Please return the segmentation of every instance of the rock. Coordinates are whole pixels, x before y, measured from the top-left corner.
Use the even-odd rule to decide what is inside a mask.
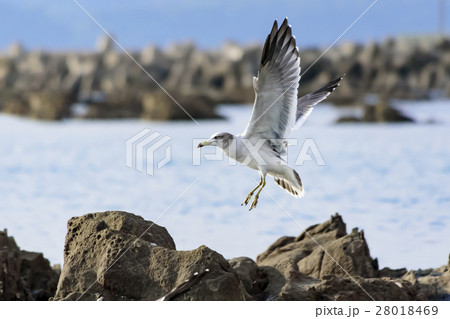
[[[299,271],[304,274],[316,278],[320,278],[326,275],[332,275],[345,277],[348,275],[366,277],[371,278],[377,275],[378,268],[377,261],[370,257],[369,249],[364,237],[364,232],[354,229],[351,233],[341,238],[328,242],[322,244],[323,249],[320,246],[315,249],[307,256],[298,261]]]
[[[64,264],[55,300],[97,300],[100,295],[103,300],[156,300],[164,296],[166,300],[241,300],[252,299],[245,290],[237,275],[221,255],[204,246],[191,251],[176,251],[174,243],[166,229],[135,215],[123,212],[105,212],[86,215],[69,220],[64,253]],[[195,273],[203,274],[199,281],[195,281]],[[185,284],[186,280],[194,282],[192,286]]]
[[[165,92],[157,91],[158,92],[144,94],[142,99],[143,109],[142,118],[152,120],[174,120],[191,119],[190,115],[195,119],[220,118],[215,112],[215,104],[211,99],[206,96],[186,96],[178,94],[171,94],[174,100],[169,97]]]
[[[366,104],[363,108],[363,117],[359,118],[355,116],[343,116],[337,119],[336,123],[361,122],[376,122],[380,123],[389,122],[414,122],[413,119],[405,115],[401,112],[387,103],[383,101],[375,105]]]
[[[141,94],[143,93],[130,91],[118,91],[110,93],[105,96],[100,100],[93,99],[87,103],[87,108],[86,113],[82,117],[86,118],[97,119],[126,118],[139,118],[143,111]]]
[[[267,275],[267,279],[270,283],[260,296],[260,300],[289,301],[367,301],[374,299],[378,301],[399,300],[407,301],[410,300],[422,300],[419,294],[419,289],[408,281],[399,279],[392,280],[387,278],[363,278],[359,277],[347,278],[332,276],[323,276],[321,280],[309,277],[298,272],[294,275],[292,272],[288,281],[273,268],[265,266],[261,268],[261,273]]]
[[[402,278],[412,283],[416,287],[420,290],[420,296],[423,300],[444,301],[450,301],[450,268],[448,264],[436,269],[430,269],[423,271],[424,270],[412,271],[412,270],[406,273]]]
[[[324,223],[309,227],[297,237],[281,237],[257,258],[257,262],[247,257],[234,258],[228,261],[221,255],[205,246],[189,251],[177,251],[173,239],[165,228],[132,214],[118,211],[109,211],[76,217],[69,220],[64,253],[64,265],[62,272],[57,264],[51,269],[48,261],[40,254],[21,251],[12,237],[8,237],[6,231],[0,233],[0,300],[49,300],[89,300],[110,301],[127,300],[237,300],[263,300],[356,301],[374,300],[387,301],[450,300],[450,264],[434,269],[412,271],[384,268],[378,272],[377,260],[371,258],[363,232],[356,228],[348,235],[341,216],[336,214]],[[56,282],[60,272],[60,276],[55,296]]]
[[[1,96],[0,105],[0,111],[10,114],[25,116],[29,114],[29,106],[26,95],[22,93],[18,92],[10,91],[2,92]]]
[[[355,116],[341,116],[343,117],[339,117],[336,121],[336,123],[352,123],[361,122],[361,119]]]
[[[0,232],[0,301],[27,300],[47,300],[55,294],[58,278],[58,274],[53,271],[48,260],[40,253],[31,252],[20,250],[13,237],[8,237],[6,229]]]
[[[21,56],[24,54],[25,50],[22,44],[18,43],[19,42],[14,42],[8,47],[7,51],[10,56],[16,58]]]
[[[40,92],[32,92],[29,94],[28,101],[30,110],[29,111],[29,116],[39,119],[48,120],[59,120],[70,116],[71,113],[70,108],[73,102],[73,98],[70,94],[63,92],[57,92],[44,91]]]
[[[372,296],[376,300],[414,300],[420,298],[418,288],[408,281],[403,279],[378,278],[378,264],[376,259],[372,259],[363,232],[355,228],[350,234],[346,234],[346,227],[340,215],[336,214],[327,222],[309,227],[297,237],[281,237],[264,252],[257,257],[257,264],[260,269],[255,269],[253,265],[246,274],[258,274],[257,278],[269,281],[265,290],[259,294],[261,300],[371,300]],[[383,273],[388,273],[385,269]],[[399,271],[396,275],[401,275]]]
[[[366,106],[363,118],[362,120],[366,122],[414,122],[412,119],[404,115],[399,111],[393,107],[384,102],[381,102],[374,107],[372,106]]]
[[[107,35],[103,35],[97,40],[96,47],[97,52],[102,53],[106,53],[110,52],[114,50],[114,41]]]
[[[338,275],[345,276],[348,274],[354,276],[371,277],[375,277],[378,271],[376,261],[370,257],[368,245],[365,240],[363,231],[359,232],[356,228],[350,234],[346,234],[345,226],[340,215],[336,214],[328,221],[322,224],[312,226],[295,239],[291,237],[282,237],[277,241],[265,252],[259,255],[256,262],[260,266],[270,266],[275,268],[286,277],[292,271],[298,271],[305,275],[319,279],[326,275]],[[345,272],[337,264],[338,263],[347,271]]]
[[[282,289],[279,294],[274,300],[281,301],[296,301],[300,300],[313,301],[369,301],[373,300],[378,301],[406,301],[417,300],[417,289],[410,283],[406,281],[399,281],[397,282],[375,278],[364,278],[356,277],[354,281],[353,279],[331,276],[326,276],[320,281],[299,282],[292,281],[288,282]]]
[[[403,280],[392,281],[375,278],[356,278],[353,280],[346,278],[330,276],[325,276],[322,282],[311,287],[310,290],[314,290],[318,297],[319,298],[315,300],[343,301],[369,301],[373,300],[378,301],[408,301],[417,300],[418,291],[410,282]]]
[[[242,283],[248,294],[255,297],[257,299],[264,299],[263,295],[269,283],[268,277],[265,273],[263,269],[259,268],[255,262],[251,259],[247,257],[238,257],[230,260],[229,263],[232,268],[236,273],[239,279]]]
[[[164,50],[151,45],[139,52],[130,52],[131,57],[137,61],[139,66],[125,53],[115,50],[113,40],[107,36],[100,38],[94,52],[64,52],[26,51],[19,44],[12,45],[8,51],[0,55],[0,96],[5,92],[16,91],[26,100],[30,92],[68,92],[76,98],[75,102],[84,103],[83,97],[100,93],[113,96],[118,92],[131,100],[116,100],[93,106],[92,118],[136,117],[136,111],[128,112],[126,105],[148,105],[142,117],[154,119],[177,119],[189,117],[172,107],[177,104],[156,93],[162,93],[160,85],[169,92],[176,92],[180,98],[185,97],[194,105],[189,112],[198,114],[198,118],[217,118],[212,106],[221,103],[251,103],[254,99],[252,77],[256,75],[263,45],[243,46],[230,42],[215,50],[202,50],[190,42],[172,45]],[[449,82],[450,78],[446,68],[450,60],[450,39],[443,37],[418,37],[387,38],[384,42],[370,42],[364,45],[345,42],[330,49],[325,56],[316,61],[324,51],[318,48],[306,48],[301,51],[302,67],[309,70],[302,77],[298,95],[303,95],[319,88],[328,81],[342,74],[347,74],[339,89],[328,98],[328,102],[344,105],[363,103],[365,96],[376,93],[389,99],[430,99],[437,95],[441,97],[450,96]],[[60,119],[59,110],[54,111],[40,105],[30,113],[27,107],[20,106],[20,100],[10,100],[8,107],[2,106],[6,112],[46,119]],[[368,108],[364,121],[379,122],[412,120],[389,107],[377,107],[373,109]],[[156,95],[136,104],[132,93],[145,91]],[[355,122],[356,118],[342,118],[340,122]],[[162,110],[155,109],[153,99],[160,103]],[[119,108],[119,101],[124,105]]]
[[[407,272],[407,270],[406,268],[396,269],[391,269],[387,267],[385,267],[379,271],[379,277],[399,278],[403,277]]]

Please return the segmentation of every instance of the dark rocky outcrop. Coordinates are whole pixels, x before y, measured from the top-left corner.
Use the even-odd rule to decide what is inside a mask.
[[[48,260],[40,253],[31,252],[20,250],[13,238],[8,236],[7,231],[0,231],[0,301],[29,300],[27,301],[40,300],[47,300],[55,294],[58,278],[57,272],[53,271]]]
[[[58,286],[55,300],[167,300],[386,300],[428,300],[444,294],[446,288],[439,283],[427,282],[427,287],[403,277],[406,271],[385,269],[379,271],[377,261],[371,257],[363,231],[354,230],[348,235],[341,216],[337,214],[324,223],[310,227],[297,237],[282,237],[258,257],[256,262],[246,257],[234,258],[228,261],[219,254],[204,246],[191,251],[177,251],[171,237],[164,228],[131,214],[123,212],[104,212],[73,218],[69,221],[65,250],[65,263]]]
[[[450,301],[450,255],[449,260],[447,265],[440,267],[436,269],[431,269],[414,271],[412,270],[406,273],[402,278],[412,283],[416,287],[420,288],[420,297],[425,300],[446,301]]]
[[[12,238],[0,231],[0,299],[5,300],[52,300],[272,300],[348,301],[365,300],[391,301],[432,300],[450,300],[450,264],[434,269],[412,271],[384,268],[379,271],[377,260],[372,258],[363,232],[354,229],[348,234],[341,216],[336,214],[324,223],[312,226],[296,237],[281,237],[264,252],[259,255],[256,262],[246,256],[227,260],[221,255],[205,246],[189,251],[177,251],[173,239],[165,228],[132,214],[118,211],[109,211],[76,217],[69,220],[64,253],[64,266],[54,295],[58,274],[50,268],[48,261],[40,254],[20,251]]]
[[[328,221],[322,224],[312,226],[305,230],[301,235],[296,238],[292,237],[283,237],[272,245],[264,252],[257,257],[257,264],[260,266],[268,266],[273,267],[279,271],[286,277],[293,271],[298,271],[305,275],[319,279],[324,275],[343,276],[348,275],[366,277],[368,278],[377,276],[378,267],[377,262],[370,257],[368,245],[365,240],[363,231],[359,232],[356,228],[349,234],[346,233],[346,227],[341,216],[336,214]]]
[[[410,283],[404,280],[398,283],[388,279],[378,278],[378,261],[371,258],[368,246],[365,240],[363,231],[353,230],[350,234],[346,234],[346,227],[340,215],[336,214],[328,221],[322,224],[311,226],[297,237],[282,237],[257,257],[257,264],[269,278],[269,283],[265,298],[272,300],[373,300],[413,300],[417,294]]]
[[[204,246],[191,251],[176,251],[174,243],[166,229],[142,218],[125,212],[104,212],[72,218],[68,223],[68,231],[64,253],[64,265],[54,300],[95,300],[100,296],[105,300],[156,300],[168,294],[195,274],[207,271],[206,275],[196,284],[180,294],[170,296],[170,300],[245,300],[252,297],[246,295],[244,287],[227,261],[219,254]]]

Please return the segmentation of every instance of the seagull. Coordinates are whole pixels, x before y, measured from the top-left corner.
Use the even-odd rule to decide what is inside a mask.
[[[328,83],[316,91],[298,98],[298,90],[300,78],[300,58],[295,38],[292,34],[292,30],[286,18],[279,28],[276,19],[270,33],[267,37],[263,48],[257,77],[253,77],[253,86],[255,93],[255,100],[250,120],[244,132],[237,135],[225,132],[214,133],[208,140],[198,144],[198,148],[209,145],[219,147],[229,157],[259,172],[260,182],[247,196],[241,205],[247,205],[256,191],[255,196],[249,210],[251,210],[257,206],[259,196],[266,183],[266,175],[272,176],[275,182],[292,196],[299,198],[304,197],[304,190],[300,176],[294,169],[288,166],[282,156],[286,154],[287,142],[285,138],[293,128],[297,128],[303,124],[311,113],[314,106],[328,97],[338,86],[343,77],[338,78]]]

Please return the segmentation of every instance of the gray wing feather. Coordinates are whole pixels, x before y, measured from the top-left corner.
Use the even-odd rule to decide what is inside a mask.
[[[313,109],[313,107],[319,103],[327,98],[340,84],[340,82],[343,78],[343,75],[339,78],[331,81],[316,91],[306,95],[298,99],[297,104],[296,121],[295,128],[299,127],[304,123],[311,113]]]
[[[257,78],[254,78],[253,83],[256,95],[251,118],[243,134],[242,135],[247,138],[257,137],[269,140],[277,153],[282,151],[282,142],[280,145],[280,140],[284,139],[286,133],[295,125],[295,113],[297,109],[297,105],[298,83],[300,79],[300,59],[295,39],[292,35],[292,31],[286,19],[285,19],[279,29],[276,20],[269,35],[267,37],[263,49]]]

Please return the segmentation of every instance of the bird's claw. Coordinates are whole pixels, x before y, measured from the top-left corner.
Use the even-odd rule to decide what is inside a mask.
[[[241,205],[241,206],[246,205],[248,204],[253,194],[249,193],[251,194],[248,194],[246,198],[242,204]]]
[[[249,209],[249,211],[250,211],[257,206],[258,201],[258,197],[256,196],[253,201]]]

